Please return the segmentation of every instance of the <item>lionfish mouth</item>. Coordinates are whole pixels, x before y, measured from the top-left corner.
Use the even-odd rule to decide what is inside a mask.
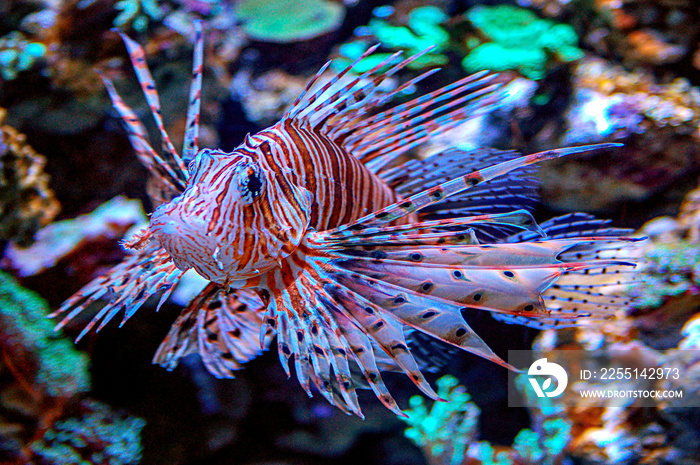
[[[156,210],[151,217],[148,233],[171,257],[178,269],[185,271],[193,267],[189,260],[180,257],[187,257],[189,252],[197,249],[204,248],[204,244],[198,244],[196,240],[189,240],[185,231],[182,231],[183,224],[171,218],[168,213]]]
[[[152,232],[149,227],[141,230],[128,239],[123,240],[122,244],[125,249],[140,250],[144,249],[148,244],[151,238],[153,237]]]

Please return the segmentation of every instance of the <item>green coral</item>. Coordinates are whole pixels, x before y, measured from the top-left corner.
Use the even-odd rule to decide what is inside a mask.
[[[0,39],[0,74],[4,80],[12,80],[16,78],[20,72],[29,70],[35,66],[40,60],[44,58],[47,52],[47,48],[44,44],[27,40],[21,33],[14,31]]]
[[[647,251],[644,258],[645,270],[640,279],[632,286],[630,293],[635,299],[634,306],[638,308],[658,308],[669,298],[681,295],[689,291],[696,292],[700,289],[700,251],[696,242],[682,239],[671,243],[660,243],[655,245]]]
[[[345,7],[339,2],[334,2],[323,0],[242,0],[236,7],[236,14],[243,24],[242,29],[247,36],[253,39],[267,42],[286,43],[307,40],[335,30],[341,25],[345,15]]]
[[[35,380],[50,397],[69,397],[77,393],[85,392],[90,389],[90,381],[88,369],[88,357],[75,349],[72,343],[53,331],[53,323],[46,318],[49,309],[45,301],[33,292],[23,288],[8,274],[0,271],[0,333],[2,337],[0,348],[16,351],[18,347],[27,352],[36,360],[37,368]]]
[[[496,452],[491,444],[485,441],[482,441],[477,444],[477,455],[481,464],[482,465],[513,465],[513,463],[507,452],[502,451],[497,453]]]
[[[134,30],[141,32],[146,30],[150,21],[160,21],[164,16],[163,12],[158,4],[157,0],[118,0],[113,8],[120,12],[113,22],[113,26],[123,28],[131,24]]]
[[[504,71],[505,70],[518,70],[522,75],[532,79],[539,79],[544,77],[544,72],[548,59],[547,55],[542,49],[514,48],[508,48],[496,43],[487,42],[473,49],[470,54],[465,57],[462,62],[462,66],[470,73],[482,70]]]
[[[448,402],[435,402],[429,412],[422,396],[412,396],[409,401],[410,409],[405,412],[409,416],[403,420],[410,425],[405,431],[405,436],[421,447],[427,448],[433,457],[445,457],[450,465],[457,465],[462,462],[468,446],[475,438],[480,410],[476,405],[471,402],[471,398],[463,386],[459,386],[456,378],[446,375],[437,380],[437,394]]]
[[[78,416],[59,421],[38,440],[32,443],[30,448],[38,463],[54,465],[62,464],[98,464],[121,465],[138,464],[141,459],[140,433],[146,422],[140,418],[117,414],[104,404],[89,399],[81,403],[83,412]]]
[[[476,29],[488,42],[483,42],[473,37],[466,43],[472,50],[463,60],[462,65],[469,73],[486,69],[491,70],[516,70],[526,77],[539,80],[545,76],[547,66],[553,58],[563,62],[570,62],[583,58],[583,52],[577,47],[578,37],[571,25],[557,24],[550,20],[540,18],[528,10],[509,5],[501,5],[492,7],[478,5],[466,12],[465,16]]]
[[[393,25],[381,18],[375,17],[371,19],[367,27],[369,31],[382,45],[390,49],[406,51],[408,55],[414,55],[429,48],[434,47],[430,52],[424,54],[407,65],[408,69],[421,69],[433,66],[447,65],[448,59],[442,52],[447,48],[450,38],[448,33],[439,25],[448,19],[447,15],[435,6],[423,6],[412,9],[407,16],[407,27]],[[342,58],[333,62],[336,69],[345,67],[358,58],[375,42],[363,40],[343,44],[338,50]],[[365,58],[361,62],[354,66],[353,71],[360,73],[366,72],[391,55],[387,53],[377,53]]]
[[[424,6],[412,9],[408,15],[407,23],[408,27],[394,26],[382,19],[374,18],[370,20],[369,27],[375,37],[387,48],[406,50],[412,56],[430,47],[434,47],[429,53],[409,65],[409,68],[418,69],[433,65],[442,65],[447,63],[447,58],[439,52],[445,49],[449,42],[449,34],[438,25],[449,18],[439,8],[432,6]]]
[[[514,441],[513,448],[521,458],[530,463],[541,463],[542,465],[553,464],[553,458],[560,455],[568,444],[571,438],[571,425],[562,418],[546,419],[542,424],[542,432],[538,433],[530,429],[524,429],[519,432]]]
[[[484,465],[503,465],[528,463],[546,465],[557,463],[571,439],[571,424],[562,418],[563,405],[557,404],[550,398],[542,399],[532,411],[534,423],[533,429],[524,429],[519,432],[515,439],[512,447],[497,452],[491,444],[484,441],[476,442],[478,421],[480,413],[479,408],[474,404],[463,386],[459,386],[457,380],[451,376],[447,375],[437,380],[438,395],[448,402],[435,402],[429,411],[422,396],[414,396],[409,401],[410,409],[406,411],[408,418],[402,419],[410,425],[405,431],[405,435],[430,455],[429,462],[456,465],[463,463],[480,463]],[[524,395],[528,395],[528,391],[523,389],[527,383],[527,376],[517,376],[516,385]],[[468,456],[472,460],[464,460]]]

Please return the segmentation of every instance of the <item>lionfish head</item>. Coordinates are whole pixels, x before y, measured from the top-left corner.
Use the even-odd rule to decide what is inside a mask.
[[[187,186],[183,194],[160,206],[151,216],[149,228],[150,233],[171,256],[176,266],[182,270],[193,268],[201,275],[210,281],[222,284],[255,277],[269,270],[296,248],[308,226],[310,215],[293,215],[298,209],[285,209],[285,189],[280,184],[281,178],[259,164],[257,159],[239,150],[229,153],[203,148],[190,163]]]

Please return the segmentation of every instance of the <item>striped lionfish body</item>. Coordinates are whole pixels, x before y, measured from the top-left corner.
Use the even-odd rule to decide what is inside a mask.
[[[105,84],[126,125],[133,147],[159,187],[149,227],[126,245],[135,252],[105,276],[96,279],[63,304],[56,314],[65,314],[61,327],[93,301],[108,295],[112,298],[78,337],[100,322],[99,329],[124,309],[126,322],[149,297],[162,292],[161,304],[185,271],[193,269],[210,282],[181,314],[153,359],[171,370],[185,354],[199,353],[214,376],[228,377],[276,339],[280,359],[289,376],[288,360],[293,357],[297,379],[310,396],[314,388],[339,409],[362,416],[354,389],[369,386],[390,410],[402,414],[382,380],[381,371],[403,371],[427,396],[438,398],[424,377],[407,341],[417,331],[508,367],[465,322],[464,312],[488,311],[501,320],[539,327],[573,325],[580,316],[604,317],[626,302],[610,292],[611,286],[633,279],[629,259],[635,241],[586,214],[572,214],[537,225],[530,213],[536,189],[531,164],[608,145],[553,150],[526,156],[487,149],[465,152],[454,150],[400,164],[396,158],[433,136],[499,104],[492,75],[480,73],[381,112],[376,110],[434,69],[385,94],[376,91],[381,83],[421,55],[402,60],[397,53],[361,76],[350,75],[350,66],[321,87],[317,82],[327,66],[323,67],[278,124],[247,138],[233,153],[196,147],[202,68],[202,33],[198,23],[194,68],[183,157],[176,152],[163,127],[158,98],[140,46],[123,36],[163,141],[162,155],[150,146],[144,128],[107,79]]]

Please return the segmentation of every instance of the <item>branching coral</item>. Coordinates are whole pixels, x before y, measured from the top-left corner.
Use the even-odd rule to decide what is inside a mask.
[[[405,435],[419,446],[423,448],[432,459],[431,463],[442,463],[452,465],[458,465],[462,462],[469,444],[475,441],[478,430],[478,419],[481,412],[479,408],[471,402],[471,398],[463,386],[459,386],[456,378],[448,375],[437,380],[438,395],[448,402],[435,402],[429,412],[423,396],[412,396],[409,401],[410,409],[406,412],[408,416],[405,420],[410,426],[405,430]]]
[[[85,400],[79,406],[80,412],[77,416],[56,422],[51,429],[45,432],[42,438],[34,442],[30,446],[35,462],[39,465],[80,464],[94,464],[127,465],[138,463],[141,459],[140,433],[146,422],[139,418],[118,414],[112,411],[108,406],[92,400]]]
[[[553,403],[551,399],[546,399],[546,404],[533,408],[533,429],[520,430],[511,448],[496,446],[484,441],[477,441],[480,410],[471,400],[470,396],[454,377],[447,375],[437,380],[438,395],[448,402],[435,402],[429,412],[422,396],[415,396],[410,399],[410,409],[406,411],[408,418],[404,419],[410,426],[405,430],[405,435],[423,449],[430,463],[444,465],[475,464],[489,465],[526,464],[552,464],[557,462],[571,439],[571,424],[559,417],[562,411],[562,407]],[[519,384],[527,381],[521,376]]]
[[[492,7],[478,5],[469,10],[465,16],[478,32],[481,38],[473,37],[467,41],[468,47],[472,49],[462,62],[463,67],[470,73],[486,69],[491,70],[516,70],[526,77],[539,80],[545,76],[547,66],[551,61],[570,62],[583,58],[583,52],[577,47],[578,37],[573,28],[565,24],[557,24],[550,20],[538,18],[532,11],[508,5],[501,5]]]
[[[3,124],[6,114],[5,110],[0,107],[0,238],[14,240],[25,245],[31,242],[32,237],[38,228],[50,222],[58,214],[59,206],[48,186],[48,175],[44,172],[45,158],[34,151],[26,142],[25,136],[9,126]]]

